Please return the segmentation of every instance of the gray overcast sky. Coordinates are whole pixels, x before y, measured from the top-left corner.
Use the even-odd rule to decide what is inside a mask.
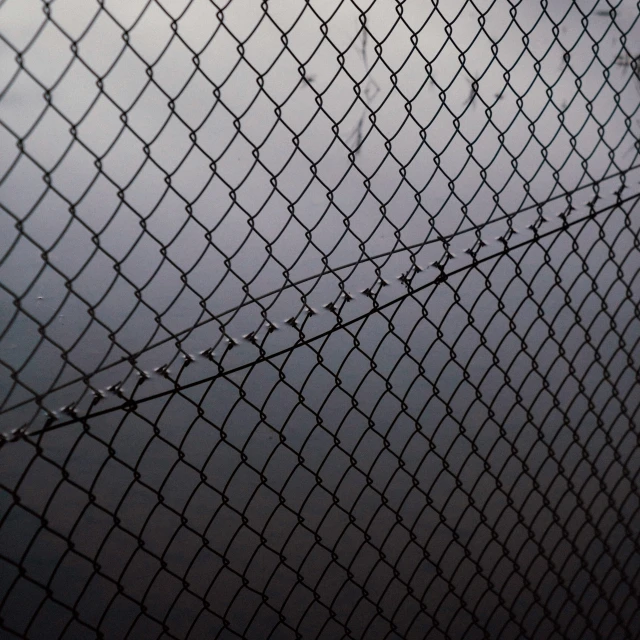
[[[323,271],[323,254],[332,270],[367,255],[402,252],[302,286],[315,306],[336,298],[341,282],[353,292],[372,284],[375,264],[392,281],[411,265],[406,247],[480,225],[532,203],[522,186],[539,202],[633,163],[635,125],[628,129],[623,110],[634,120],[638,90],[623,67],[614,66],[607,84],[602,73],[621,54],[620,29],[635,30],[623,2],[616,24],[592,11],[605,3],[577,2],[583,12],[592,12],[585,29],[580,11],[570,2],[553,2],[544,15],[538,2],[520,3],[513,19],[510,3],[448,1],[434,9],[432,3],[379,1],[371,4],[285,0],[270,3],[267,15],[256,2],[235,0],[222,9],[207,0],[152,2],[107,1],[55,0],[47,20],[40,0],[10,0],[0,5],[0,146],[0,201],[3,205],[0,276],[10,292],[23,297],[22,306],[41,322],[50,322],[46,333],[72,353],[71,361],[84,371],[124,355],[107,339],[108,329],[117,330],[118,343],[133,351],[228,310],[245,299],[244,282],[254,297]],[[41,342],[35,322],[14,323],[5,336],[5,361],[18,368],[28,356],[38,377],[57,349]],[[299,309],[300,292],[294,290],[268,302],[270,320],[280,322]],[[237,337],[261,325],[260,308],[255,305],[228,322],[227,334]],[[193,334],[190,349],[205,349],[220,333],[208,328],[208,334]],[[14,317],[13,296],[4,290],[2,318],[5,327]],[[440,246],[416,255],[421,265],[440,256]],[[41,248],[51,249],[48,259],[60,272],[42,268]],[[487,241],[504,231],[504,221],[484,231]],[[97,326],[86,312],[87,304],[96,305],[95,316],[107,326]],[[531,213],[515,217],[515,227],[530,222]],[[15,221],[22,220],[26,238],[18,239]],[[462,236],[456,249],[472,245],[472,236]],[[73,289],[83,300],[68,292],[64,278],[73,278]],[[154,354],[148,362],[160,365],[167,354]],[[42,88],[49,88],[52,107],[47,108]],[[362,30],[361,11],[366,13],[367,35]],[[50,171],[52,190],[41,178]],[[18,138],[28,155],[19,158]],[[301,81],[301,64],[309,82]],[[492,200],[500,192],[499,208]]]

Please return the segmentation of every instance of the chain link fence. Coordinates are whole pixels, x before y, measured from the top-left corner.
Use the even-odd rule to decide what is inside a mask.
[[[230,0],[0,0],[0,636],[4,638],[209,639],[640,638],[639,407],[640,284],[638,7],[633,1],[471,1]]]

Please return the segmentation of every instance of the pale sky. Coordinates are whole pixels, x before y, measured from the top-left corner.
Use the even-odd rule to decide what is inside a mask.
[[[333,270],[359,260],[363,255],[396,254],[322,278],[267,302],[271,321],[281,322],[299,308],[302,291],[317,308],[337,297],[341,285],[356,292],[372,283],[376,263],[393,283],[411,264],[407,247],[486,224],[533,203],[523,186],[539,201],[592,181],[610,174],[632,164],[638,87],[623,66],[614,66],[606,83],[603,70],[621,54],[620,28],[636,34],[631,3],[622,3],[616,24],[594,12],[599,1],[578,3],[588,22],[572,2],[552,2],[543,15],[539,3],[479,2],[404,2],[351,3],[290,0],[269,1],[267,14],[252,0],[234,0],[224,7],[208,1],[123,1],[55,0],[47,20],[40,0],[6,0],[0,6],[0,175],[2,281],[16,295],[25,295],[22,304],[65,349],[73,349],[81,370],[122,357],[107,338],[108,328],[118,331],[118,342],[132,351],[227,311],[249,295],[255,297],[324,271],[323,254]],[[34,347],[46,363],[53,347],[38,347],[37,323],[25,323],[7,333],[8,360],[17,368]],[[238,337],[261,326],[260,308],[255,305],[228,322],[228,334]],[[13,318],[12,295],[3,292],[3,325]],[[440,257],[440,247],[415,254],[420,265]],[[503,233],[504,221],[484,230],[487,241]],[[461,251],[473,243],[472,233],[461,236],[456,248]],[[195,336],[193,350],[208,348],[210,338]],[[42,267],[42,247],[59,273]],[[94,305],[101,328],[86,313],[87,303]],[[71,278],[81,300],[68,292],[64,278]],[[30,239],[18,239],[17,219]],[[18,138],[29,156],[18,159]],[[42,97],[48,88],[52,107]],[[153,316],[163,316],[160,331]],[[140,288],[146,308],[135,296]],[[49,171],[51,187],[42,180]]]

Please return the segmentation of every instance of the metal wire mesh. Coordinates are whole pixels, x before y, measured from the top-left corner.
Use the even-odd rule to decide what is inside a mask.
[[[639,368],[640,220],[638,213],[638,6],[630,2],[399,2],[188,0],[0,0],[0,500],[0,636],[12,638],[640,638]]]

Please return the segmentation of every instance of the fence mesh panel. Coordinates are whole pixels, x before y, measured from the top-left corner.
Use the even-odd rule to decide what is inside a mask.
[[[364,638],[640,638],[639,364],[640,350],[640,139],[639,5],[628,0],[540,1],[238,0],[0,0],[0,636],[8,638]]]

